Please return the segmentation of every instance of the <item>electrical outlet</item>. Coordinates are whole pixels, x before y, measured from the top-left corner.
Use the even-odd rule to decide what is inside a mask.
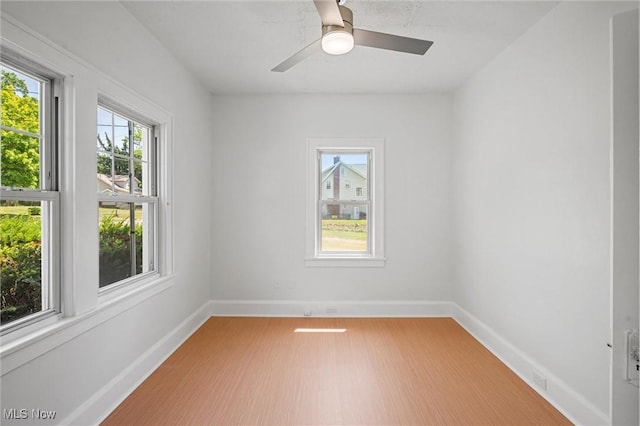
[[[533,382],[539,387],[543,390],[547,390],[547,382],[545,377],[540,373],[534,370],[533,375]]]
[[[326,313],[329,314],[337,314],[338,310],[337,306],[333,305],[330,305],[326,307]]]
[[[312,310],[309,308],[305,308],[304,311],[304,315],[305,317],[309,317],[312,316]]]
[[[274,281],[274,288],[278,289],[281,288],[281,284],[280,281],[276,281],[278,280]]]

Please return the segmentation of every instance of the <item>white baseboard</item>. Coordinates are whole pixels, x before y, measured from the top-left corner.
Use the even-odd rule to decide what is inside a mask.
[[[584,425],[601,425],[610,423],[608,415],[598,409],[580,394],[499,335],[495,331],[453,302],[443,301],[369,301],[363,302],[297,301],[219,300],[206,302],[199,309],[143,354],[125,370],[109,382],[63,420],[60,424],[97,424],[103,420],[196,330],[211,316],[254,316],[277,317],[301,317],[310,310],[312,317],[452,317],[475,338],[542,396],[574,423]],[[540,388],[532,381],[533,370],[546,377],[548,386],[546,390]]]
[[[597,408],[574,389],[558,378],[502,337],[492,329],[455,303],[453,318],[475,338],[537,392],[571,421],[575,424],[584,425],[600,425],[611,424],[608,415]],[[534,371],[545,377],[547,381],[547,389],[542,389],[533,382],[533,375]]]
[[[133,363],[110,381],[59,423],[67,425],[82,425],[99,424],[154,371],[190,336],[211,316],[211,302],[205,302],[200,308],[144,353]]]
[[[451,317],[453,313],[454,303],[446,301],[329,301],[252,300],[218,300],[211,302],[211,316],[261,316],[284,317],[300,317],[305,316],[305,312],[310,313],[312,317]]]

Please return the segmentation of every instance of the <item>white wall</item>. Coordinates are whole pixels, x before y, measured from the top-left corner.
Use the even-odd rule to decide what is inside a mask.
[[[639,299],[640,288],[638,284],[639,270],[639,170],[639,131],[640,127],[639,94],[639,13],[638,9],[613,16],[612,25],[612,202],[612,333],[611,340],[613,348],[611,370],[612,378],[611,401],[612,424],[640,424],[639,389],[627,382],[627,364],[628,354],[626,330],[638,329],[640,321]]]
[[[211,180],[211,135],[210,130],[211,100],[207,91],[117,2],[76,2],[68,3],[2,2],[2,26],[3,48],[12,45],[65,75],[68,89],[67,112],[76,119],[63,141],[62,179],[63,209],[63,240],[64,286],[68,291],[66,319],[36,339],[26,339],[10,350],[3,340],[1,408],[57,410],[56,422],[76,422],[84,424],[94,422],[131,389],[131,379],[142,376],[199,323],[207,315],[193,316],[209,300],[210,267],[210,197],[201,195]],[[98,297],[97,204],[95,186],[95,135],[97,93],[105,90],[134,99],[139,97],[170,116],[174,154],[169,159],[173,169],[173,275],[163,281],[158,292],[144,290],[119,301],[106,301]]]
[[[450,162],[451,96],[445,95],[262,95],[258,96],[214,96],[213,131],[213,200],[213,272],[212,296],[214,300],[300,301],[446,301],[451,299],[450,228]],[[329,268],[305,267],[305,225],[306,139],[310,137],[381,137],[385,139],[385,234],[387,263],[385,268]],[[301,310],[290,313],[301,315]]]
[[[559,380],[547,383],[551,394],[560,384],[579,394],[599,419],[608,417],[609,261],[609,15],[628,7],[610,3],[562,4],[452,95],[305,95],[213,96],[213,102],[198,83],[116,2],[75,2],[71,4],[2,1],[2,12],[12,15],[87,62],[71,60],[54,45],[46,46],[8,20],[2,23],[2,35],[26,46],[75,76],[76,140],[68,157],[75,162],[68,188],[76,199],[71,212],[75,225],[70,279],[74,280],[74,306],[81,320],[51,338],[61,344],[26,362],[29,350],[10,355],[11,367],[2,359],[2,408],[58,409],[58,418],[87,423],[106,402],[123,397],[128,390],[112,382],[131,370],[139,376],[147,372],[139,361],[159,342],[176,343],[180,337],[170,333],[208,300],[329,302],[454,301]],[[94,67],[168,111],[173,116],[174,258],[176,274],[164,291],[138,302],[136,298],[115,318],[103,313],[96,294],[97,270],[94,145],[95,125],[95,97],[103,79]],[[309,137],[384,137],[386,142],[385,177],[386,267],[362,269],[305,268],[305,139]]]
[[[454,110],[453,186],[455,282],[454,300],[464,309],[511,344],[553,377],[548,383],[548,394],[558,395],[558,389],[568,386],[592,413],[578,420],[599,423],[608,419],[609,409],[610,315],[610,118],[609,23],[613,12],[631,8],[633,4],[566,2],[556,8],[455,93]]]

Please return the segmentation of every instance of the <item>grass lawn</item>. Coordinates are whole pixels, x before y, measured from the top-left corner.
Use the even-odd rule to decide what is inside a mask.
[[[322,235],[321,242],[323,251],[367,251],[367,219],[358,220],[338,219],[322,219]]]
[[[100,222],[106,217],[113,216],[116,221],[122,221],[129,220],[129,209],[119,209],[112,207],[99,207],[99,212]],[[143,217],[143,213],[142,208],[135,208],[135,219],[138,224],[142,223]]]
[[[29,209],[33,207],[38,207],[36,206],[7,206],[3,205],[1,206],[0,207],[0,214],[5,215],[30,215],[29,210]]]
[[[129,209],[119,209],[112,207],[99,207],[99,217],[101,222],[106,217],[113,216],[118,221],[125,221],[129,219]],[[30,215],[29,209],[37,206],[23,206],[25,205],[12,206],[0,205],[0,215]],[[135,215],[136,223],[142,223],[143,217],[143,213],[142,208],[135,208]]]

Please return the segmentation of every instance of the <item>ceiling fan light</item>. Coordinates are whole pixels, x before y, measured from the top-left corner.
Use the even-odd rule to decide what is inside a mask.
[[[352,50],[354,43],[353,35],[349,32],[342,30],[336,30],[324,34],[322,38],[322,48],[324,52],[334,55],[340,55],[345,54]]]

